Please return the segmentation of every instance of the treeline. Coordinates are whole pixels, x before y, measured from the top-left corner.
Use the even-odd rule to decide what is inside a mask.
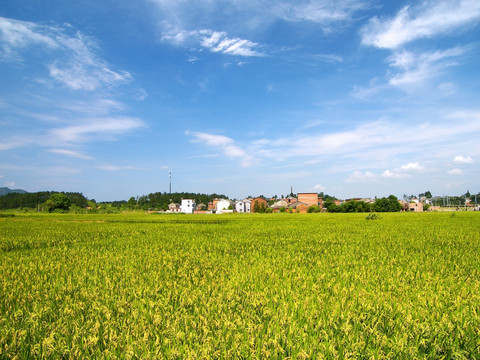
[[[126,207],[132,209],[142,209],[146,210],[150,209],[155,210],[167,210],[170,203],[181,203],[181,199],[194,199],[197,205],[201,203],[205,204],[207,207],[209,202],[216,198],[227,198],[227,196],[220,194],[207,194],[183,192],[170,194],[165,192],[158,192],[145,195],[143,195],[136,198],[132,197],[126,202],[113,202],[111,206],[120,207]]]
[[[132,210],[136,209],[147,210],[167,210],[168,206],[171,202],[180,203],[182,199],[194,199],[197,204],[203,203],[207,206],[209,202],[216,198],[228,198],[224,195],[218,194],[212,194],[190,193],[185,192],[179,193],[153,193],[136,197],[131,197],[128,201],[122,200],[123,201],[104,202],[96,203],[95,200],[88,200],[82,193],[68,192],[62,192],[45,191],[33,193],[10,193],[6,195],[0,196],[0,210],[17,209],[26,208],[35,209],[39,208],[41,210],[53,207],[48,202],[54,194],[64,194],[68,199],[68,206],[71,211],[85,211],[88,207],[88,211],[95,212],[99,211],[106,212],[121,210]]]
[[[34,208],[43,207],[53,194],[57,193],[59,192],[47,191],[31,193],[11,193],[1,196],[0,197],[0,210],[26,208]],[[88,204],[88,200],[82,193],[70,192],[61,192],[66,196],[70,202],[70,204],[80,208],[85,208]]]
[[[340,213],[381,212],[398,212],[402,209],[402,205],[398,201],[397,197],[391,194],[388,198],[384,198],[376,199],[374,203],[368,203],[363,201],[359,201],[351,200],[345,203],[340,205],[336,205],[333,201],[329,200],[325,201],[323,205],[329,213]],[[314,212],[316,211],[311,211],[309,208],[309,212]]]

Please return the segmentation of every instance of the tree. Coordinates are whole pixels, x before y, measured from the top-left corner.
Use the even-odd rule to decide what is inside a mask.
[[[381,212],[396,212],[401,211],[402,207],[398,200],[394,195],[391,195],[387,198],[376,199],[376,200],[372,207],[374,211]]]
[[[52,212],[56,210],[68,211],[71,204],[70,200],[65,194],[61,193],[55,193],[50,196],[51,197],[47,200],[46,205],[49,212]]]
[[[136,204],[137,206],[137,202],[135,198],[135,197],[131,197],[128,201],[128,203],[127,203],[130,208],[133,208]]]
[[[308,207],[307,212],[310,213],[317,213],[321,212],[321,208],[319,206],[315,205],[312,205]]]

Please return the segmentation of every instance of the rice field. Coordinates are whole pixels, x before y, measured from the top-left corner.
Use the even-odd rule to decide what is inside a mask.
[[[129,214],[115,215],[20,215],[0,218],[0,359],[80,358],[171,359],[279,358],[302,359],[370,358],[379,359],[480,359],[480,213],[458,213],[406,213],[382,214],[379,219],[365,220],[366,214],[303,214],[185,215]]]

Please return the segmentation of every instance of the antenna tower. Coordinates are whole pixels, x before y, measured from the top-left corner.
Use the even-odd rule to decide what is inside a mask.
[[[173,171],[169,170],[169,197],[171,201],[171,186],[172,172]]]

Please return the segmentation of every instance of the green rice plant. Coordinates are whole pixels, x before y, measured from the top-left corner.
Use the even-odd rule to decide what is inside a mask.
[[[0,358],[147,358],[299,358],[379,358],[409,359],[414,358],[480,358],[480,213],[461,212],[451,222],[449,213],[414,213],[384,214],[381,221],[366,221],[363,214],[271,214],[166,216],[145,214],[23,215],[0,219]]]

